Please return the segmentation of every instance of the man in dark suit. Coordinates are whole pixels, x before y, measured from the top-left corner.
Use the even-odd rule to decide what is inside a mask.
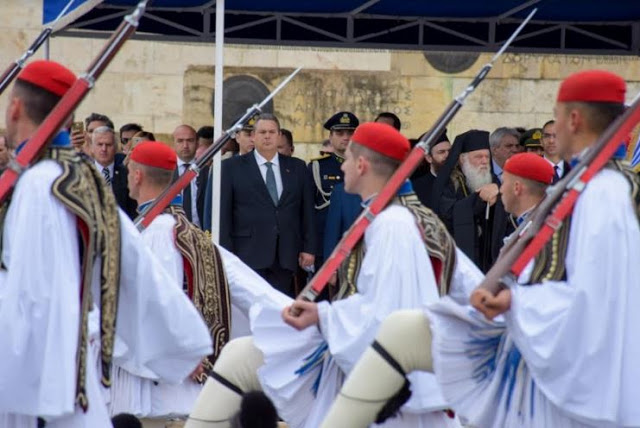
[[[544,153],[543,156],[551,165],[554,169],[554,176],[553,183],[555,183],[566,175],[570,169],[570,165],[560,157],[556,142],[555,125],[555,120],[550,120],[543,125],[541,142]]]
[[[520,134],[515,128],[501,127],[493,131],[489,136],[491,161],[491,172],[498,180],[498,186],[502,181],[502,173],[505,162],[512,156],[520,152],[523,149],[519,142]]]
[[[197,178],[191,181],[190,185],[183,190],[183,207],[189,221],[199,227],[202,227],[202,219],[204,215],[204,207],[205,201],[206,185],[209,174],[209,166],[206,166],[201,169]],[[177,155],[177,168],[174,175],[174,179],[185,172],[196,159],[195,157],[198,143],[197,133],[193,127],[184,124],[178,126],[173,133],[173,139],[174,145]]]
[[[269,282],[275,288],[289,295],[293,295],[293,275],[298,264],[303,268],[313,265],[315,248],[313,189],[303,160],[277,154],[277,146],[280,135],[280,126],[277,118],[270,114],[263,114],[255,121],[253,135],[255,151],[225,160],[222,164],[220,244],[232,252]]]
[[[116,144],[115,133],[113,129],[107,126],[101,126],[94,129],[91,135],[91,143],[90,147],[95,166],[105,179],[108,184],[110,184],[119,207],[132,219],[137,215],[137,202],[129,197],[127,182],[127,170],[123,162],[124,157],[120,156],[116,156]]]

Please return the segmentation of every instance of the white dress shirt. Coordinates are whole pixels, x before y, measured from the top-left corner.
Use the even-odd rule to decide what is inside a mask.
[[[281,196],[283,188],[282,179],[279,166],[279,156],[277,152],[271,161],[272,165],[272,169],[274,173],[278,198]],[[257,150],[254,150],[253,152],[260,171],[264,182],[266,183],[267,165],[265,163],[269,161],[259,154]]]
[[[554,169],[559,178],[562,178],[564,174],[564,164],[563,160],[560,160],[557,164],[552,162],[552,161],[545,157],[544,158]],[[557,167],[557,171],[556,169],[555,167]]]
[[[197,197],[198,193],[197,183],[197,179],[194,178],[190,183],[191,189],[191,222],[200,228],[201,223],[198,215],[197,204]],[[180,175],[184,174],[186,170],[186,163],[179,158],[177,158],[178,171]],[[189,164],[193,163],[193,159],[190,163]],[[183,195],[184,197],[184,190]]]

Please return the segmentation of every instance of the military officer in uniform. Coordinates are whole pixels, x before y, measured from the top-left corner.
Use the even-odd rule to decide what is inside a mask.
[[[258,114],[256,114],[247,121],[243,126],[241,130],[236,133],[235,139],[238,144],[239,148],[239,156],[247,153],[254,149],[253,136],[254,125]]]
[[[532,152],[541,156],[545,155],[541,140],[542,138],[542,130],[538,128],[534,128],[529,130],[522,134],[520,138],[520,143],[524,148],[525,152]]]
[[[253,132],[255,122],[259,114],[254,114],[243,126],[227,143],[223,149],[222,161],[232,157],[248,153],[254,149]],[[203,218],[201,219],[202,229],[208,231],[212,231],[212,191],[213,179],[212,170],[209,170],[205,192],[203,207]],[[240,118],[238,117],[233,123],[237,122]]]
[[[335,114],[324,123],[324,128],[330,131],[329,140],[334,152],[310,160],[308,167],[312,177],[315,189],[314,202],[315,202],[316,218],[317,247],[315,257],[315,264],[317,270],[324,262],[323,253],[323,238],[331,194],[335,185],[343,182],[343,176],[341,170],[341,165],[344,159],[344,154],[355,129],[359,124],[358,118],[351,112],[342,111]]]

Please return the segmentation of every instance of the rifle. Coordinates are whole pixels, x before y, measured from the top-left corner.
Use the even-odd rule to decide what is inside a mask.
[[[9,166],[0,177],[0,203],[4,202],[9,196],[19,176],[38,155],[57,132],[83,99],[122,46],[135,31],[147,5],[148,0],[141,0],[131,14],[127,15],[98,55],[90,65],[85,73],[78,78],[56,105],[16,157],[10,162]]]
[[[589,147],[581,157],[579,163],[560,181],[547,189],[547,195],[516,230],[514,237],[503,250],[495,264],[488,272],[479,287],[485,288],[495,296],[506,284],[513,284],[527,265],[542,249],[572,210],[580,194],[589,182],[606,164],[640,120],[640,94],[638,94],[623,114],[610,124],[593,146]]]
[[[467,98],[485,78],[492,68],[494,63],[504,52],[534,15],[538,9],[534,9],[520,25],[487,64],[484,65],[471,82],[448,106],[429,131],[423,136],[368,207],[366,207],[354,223],[345,233],[330,256],[299,295],[298,299],[312,301],[322,292],[330,278],[361,238],[368,226],[379,213],[383,210],[396,194],[399,188],[412,173],[422,160],[428,148],[446,127],[461,108]],[[298,310],[294,310],[292,315],[297,315]]]
[[[209,148],[196,159],[182,175],[168,187],[146,208],[141,213],[134,221],[135,226],[141,231],[148,227],[155,218],[164,211],[171,202],[199,173],[201,168],[207,164],[222,147],[241,130],[244,124],[252,117],[262,112],[262,108],[303,68],[299,67],[283,81],[259,104],[251,106],[240,119],[220,136]]]
[[[0,77],[0,94],[2,94],[24,66],[26,62],[40,47],[49,37],[53,31],[53,28],[56,24],[65,14],[74,1],[75,0],[70,0],[52,23],[47,26],[39,35],[21,57],[12,63],[4,72]]]

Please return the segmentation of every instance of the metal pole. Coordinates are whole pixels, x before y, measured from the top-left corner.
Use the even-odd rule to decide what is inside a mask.
[[[223,107],[223,85],[224,63],[224,24],[225,4],[224,0],[216,0],[216,7],[215,46],[215,85],[214,98],[214,141],[220,136],[223,131],[222,127]],[[213,157],[212,172],[212,219],[211,223],[212,227],[212,238],[215,243],[219,243],[220,231],[220,200],[221,178],[221,150]]]
[[[50,38],[47,38],[44,44],[44,59],[46,60],[50,60]]]

